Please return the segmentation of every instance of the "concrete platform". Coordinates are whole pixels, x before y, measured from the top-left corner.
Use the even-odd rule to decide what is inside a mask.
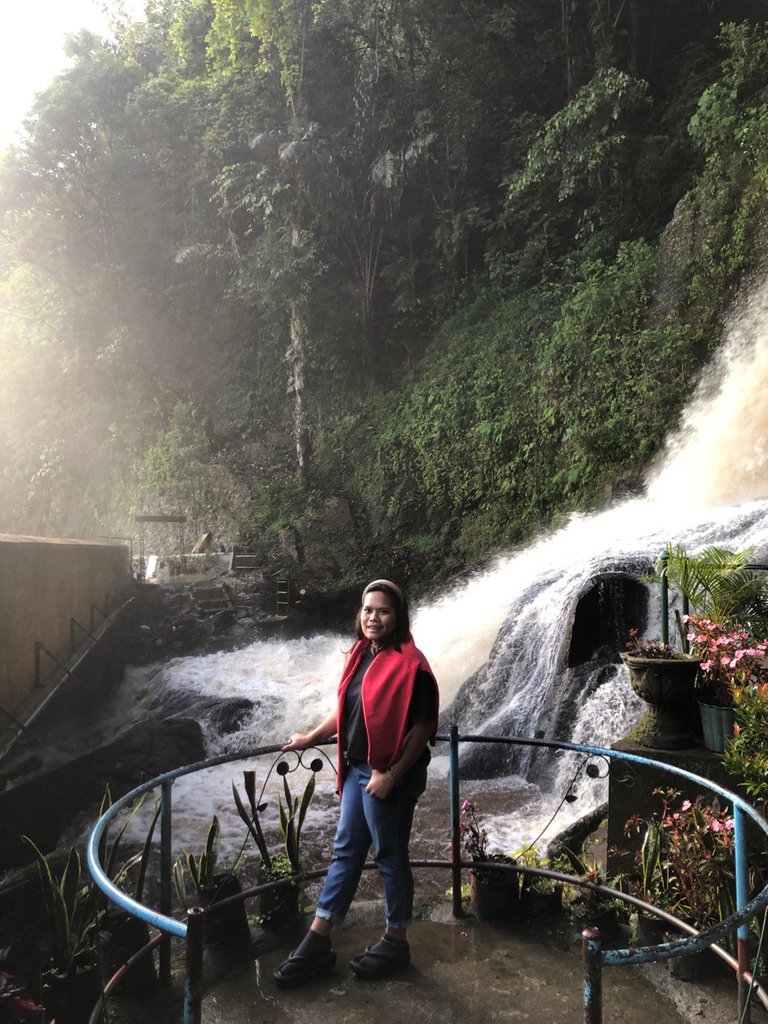
[[[272,970],[283,959],[298,936],[261,936],[248,952],[236,956],[219,949],[207,953],[203,1018],[205,1024],[420,1024],[547,1024],[583,1021],[583,970],[579,938],[557,926],[544,922],[507,925],[452,919],[449,907],[437,907],[429,920],[416,921],[411,931],[412,965],[401,973],[376,983],[356,981],[346,964],[351,956],[378,939],[382,927],[364,922],[372,916],[362,908],[334,934],[339,963],[334,974],[291,991],[279,990],[272,978]],[[737,1024],[735,981],[713,980],[697,987],[670,977],[666,964],[606,969],[603,978],[603,1021],[607,1024],[707,1024]],[[181,1021],[180,1006],[169,1007],[167,996],[129,1012],[129,1004],[123,1003],[117,1016],[120,1021]],[[768,1021],[763,1009],[755,1008],[752,1023]]]

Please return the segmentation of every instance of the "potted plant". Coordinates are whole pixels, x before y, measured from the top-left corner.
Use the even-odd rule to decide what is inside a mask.
[[[630,736],[643,746],[661,749],[682,749],[692,745],[694,741],[692,723],[695,719],[695,683],[699,665],[696,657],[682,652],[656,639],[642,638],[638,629],[631,629],[625,650],[619,654],[629,672],[633,691],[649,705],[643,717]]]
[[[480,919],[489,920],[504,918],[515,912],[520,903],[520,881],[518,873],[505,868],[499,868],[492,865],[513,865],[517,862],[511,855],[501,852],[489,852],[487,831],[480,820],[476,806],[468,800],[464,800],[461,806],[460,834],[463,848],[476,866],[470,870],[469,875],[471,905]]]
[[[619,887],[654,907],[672,914],[676,914],[678,907],[678,897],[669,886],[668,863],[662,856],[665,835],[661,824],[654,816],[646,820],[636,814],[624,824],[625,836],[642,835],[640,847],[634,850],[632,868],[621,873],[619,877]],[[665,926],[659,918],[639,909],[637,916],[637,927],[638,939],[642,945],[657,945],[664,941]]]
[[[185,884],[185,866],[193,882],[197,897],[197,905],[207,908],[218,902],[241,893],[240,882],[232,870],[221,873],[217,872],[220,837],[220,824],[217,816],[213,815],[204,850],[197,856],[185,850],[175,864],[173,871],[175,884],[180,900],[185,907],[189,907]],[[206,916],[205,943],[210,946],[230,944],[247,944],[251,939],[244,903],[238,902]]]
[[[102,990],[94,942],[98,919],[98,912],[91,888],[82,882],[82,868],[80,856],[75,846],[70,849],[63,871],[57,875],[50,862],[28,836],[22,838],[32,848],[36,858],[48,928],[49,960],[41,975],[41,997],[47,1015],[52,1016],[61,1024],[74,1024],[87,1018]]]
[[[628,819],[624,833],[642,835],[642,845],[636,855],[636,871],[623,876],[623,886],[647,902],[679,917],[701,930],[709,929],[734,911],[733,876],[734,824],[730,814],[722,809],[717,798],[708,801],[701,795],[694,800],[683,799],[679,790],[661,788],[654,791],[659,806],[647,820],[637,816]],[[709,971],[713,965],[711,951],[703,951],[688,957],[676,958],[670,963],[674,974],[683,977],[703,963]]]
[[[317,757],[310,764],[311,773],[300,798],[293,796],[288,780],[288,764],[284,760],[277,763],[277,771],[283,780],[283,796],[279,797],[279,828],[283,841],[283,851],[272,853],[265,838],[260,816],[269,804],[257,798],[255,771],[243,771],[247,807],[233,781],[233,796],[238,812],[250,832],[261,858],[258,873],[259,884],[298,876],[302,871],[301,844],[302,829],[315,793],[315,775],[322,767],[322,761]],[[299,914],[300,884],[295,880],[290,883],[264,892],[260,898],[260,924],[267,926],[275,925]]]
[[[762,680],[768,681],[768,668],[765,662],[768,640],[754,641],[747,630],[740,626],[728,625],[700,616],[688,616],[687,621],[689,630],[687,638],[700,663],[699,703],[704,741],[706,748],[720,752],[725,751],[732,736],[736,718],[735,701],[737,692],[743,695]]]
[[[115,885],[122,888],[136,868],[132,895],[141,904],[154,834],[160,813],[160,803],[157,801],[140,851],[121,862],[119,856],[127,828],[144,803],[146,793],[133,803],[111,845],[106,832],[102,835],[99,851],[99,862],[104,866],[105,872]],[[103,964],[108,977],[136,953],[150,942],[149,926],[145,921],[115,906],[108,906],[103,896],[98,903],[104,907],[100,922],[100,945]],[[152,986],[157,980],[153,955],[149,954],[141,958],[120,981],[121,992],[128,993],[142,991]],[[99,812],[100,818],[112,804],[110,789],[107,785]]]
[[[520,888],[520,906],[525,912],[536,916],[544,914],[560,912],[562,908],[563,885],[548,877],[522,874]],[[545,869],[549,864],[548,858],[540,853],[536,845],[525,847],[515,851],[512,856],[518,866]]]
[[[582,886],[574,885],[574,896],[568,902],[566,908],[572,922],[579,934],[587,927],[599,927],[602,942],[609,943],[621,936],[621,924],[620,913],[623,909],[619,901],[598,891],[594,887],[606,884],[601,865],[566,847],[562,848],[556,859],[557,866],[564,871],[573,870],[587,885]]]
[[[753,635],[764,635],[768,630],[768,575],[754,571],[750,564],[754,554],[752,549],[736,552],[710,545],[696,554],[689,554],[683,547],[670,545],[660,558],[653,581],[665,581],[683,595],[693,612],[692,621],[708,622],[724,630],[749,632]],[[651,731],[656,724],[655,720],[646,718],[640,725],[638,741],[647,745],[665,746],[669,749],[688,744],[682,742],[650,743],[641,733]],[[641,686],[630,660],[622,655],[630,670],[633,686],[640,696],[648,700],[644,690],[660,688],[655,686]],[[714,716],[705,711],[702,725],[706,730],[705,742],[715,743],[715,726],[709,723]],[[664,658],[656,642],[650,641],[640,653],[646,656]],[[686,636],[683,618],[677,613],[677,624],[685,648],[692,637]],[[733,716],[730,712],[724,716],[717,712],[717,718],[727,717],[726,731],[730,729]],[[730,707],[730,700],[721,700],[710,706]],[[704,663],[712,660],[702,655],[698,659],[705,674]],[[722,749],[723,741],[721,737],[715,749]],[[710,683],[705,679],[702,684],[706,690]],[[685,656],[677,653],[673,656],[678,660]],[[651,668],[647,671],[653,676],[655,670]],[[717,735],[722,736],[722,731],[718,726]],[[677,719],[682,722],[682,713]]]

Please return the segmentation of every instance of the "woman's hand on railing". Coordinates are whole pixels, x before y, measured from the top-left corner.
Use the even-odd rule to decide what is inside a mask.
[[[282,752],[287,752],[293,750],[303,750],[313,745],[312,734],[294,733],[286,744],[281,747]]]
[[[291,735],[289,741],[281,748],[284,753],[293,750],[303,750],[313,746],[317,743],[329,739],[337,733],[337,715],[335,710],[322,723],[309,733],[295,733]]]

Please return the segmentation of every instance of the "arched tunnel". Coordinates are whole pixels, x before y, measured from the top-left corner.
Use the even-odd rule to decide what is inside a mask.
[[[598,652],[608,655],[608,648],[614,653],[610,660],[618,661],[618,652],[624,649],[630,628],[638,628],[642,634],[648,622],[648,592],[644,584],[627,572],[616,571],[603,573],[593,578],[589,586],[579,598],[574,616],[566,665],[570,669],[591,661]]]

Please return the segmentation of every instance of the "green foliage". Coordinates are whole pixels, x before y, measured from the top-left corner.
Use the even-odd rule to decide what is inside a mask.
[[[266,809],[267,803],[257,801],[255,793],[255,772],[247,769],[244,773],[244,787],[251,813],[246,808],[234,782],[232,784],[233,796],[238,813],[245,824],[255,843],[263,864],[267,872],[271,867],[272,857],[269,851],[263,832],[260,819],[260,813]]]
[[[314,770],[307,781],[300,799],[292,796],[288,780],[287,773],[283,775],[285,806],[279,798],[279,810],[280,832],[284,839],[286,854],[294,872],[299,873],[301,869],[300,847],[301,831],[315,791],[315,775]]]
[[[539,286],[495,308],[482,299],[446,324],[397,408],[379,430],[377,460],[390,494],[396,495],[389,515],[414,526],[402,556],[416,566],[442,559],[469,561],[496,545],[511,543],[556,512],[600,501],[605,485],[625,468],[642,465],[658,448],[669,427],[669,414],[688,392],[693,362],[690,329],[668,320],[649,328],[648,313],[655,273],[656,250],[643,241],[621,246],[612,261],[574,260],[570,286]],[[397,486],[409,473],[420,481],[417,492]]]
[[[666,578],[670,585],[688,598],[692,612],[723,625],[745,627],[756,636],[763,636],[768,630],[768,574],[749,568],[754,556],[753,548],[738,552],[710,545],[695,555],[689,553],[680,545],[668,547],[668,557],[659,561],[657,579]]]
[[[598,72],[594,79],[565,107],[551,118],[537,136],[529,151],[523,171],[509,183],[510,199],[515,198],[532,187],[553,183],[560,202],[588,190],[604,194],[606,183],[615,188],[627,167],[626,150],[628,142],[627,127],[651,106],[646,83],[634,79],[615,68],[606,68]]]
[[[194,406],[187,402],[180,402],[173,408],[167,428],[158,433],[155,441],[148,449],[139,468],[141,483],[146,492],[168,502],[172,508],[189,510],[197,521],[203,498],[204,467],[209,455],[209,451],[204,429]]]
[[[694,261],[690,292],[692,302],[706,308],[729,297],[742,274],[754,261],[761,228],[768,213],[765,186],[768,174],[768,148],[766,130],[768,126],[768,32],[764,24],[744,24],[724,24],[719,40],[726,53],[720,78],[703,91],[688,127],[691,137],[708,160],[696,197],[705,231],[700,250]]]
[[[237,523],[243,538],[274,539],[284,527],[317,522],[325,499],[343,490],[360,531],[360,562],[392,562],[422,581],[472,562],[580,508],[601,503],[619,478],[634,481],[675,421],[701,365],[717,342],[721,314],[756,257],[767,214],[768,33],[761,19],[732,25],[733,5],[717,0],[705,19],[696,0],[651,3],[647,18],[632,20],[629,6],[587,19],[551,0],[461,2],[394,4],[353,0],[175,0],[151,6],[146,22],[121,16],[114,44],[84,34],[73,43],[72,64],[40,97],[22,143],[7,153],[0,167],[0,494],[2,528],[26,532],[126,534],[132,506],[167,503],[195,519],[208,504],[206,481],[218,467],[234,474],[252,501]],[[673,265],[657,238],[684,195],[681,220],[691,223]],[[299,485],[293,478],[300,449],[308,467]],[[672,302],[657,275],[678,290]]]
[[[738,25],[730,23],[724,25],[720,34],[720,42],[726,52],[721,79],[710,86],[703,92],[696,111],[689,124],[689,131],[694,140],[708,157],[724,161],[735,157],[742,158],[763,178],[768,170],[768,146],[764,129],[768,119],[768,30],[764,24],[751,25],[745,22]]]
[[[188,906],[187,899],[184,866],[188,871],[194,886],[199,905],[207,905],[216,889],[216,871],[218,860],[221,830],[218,818],[214,815],[206,837],[205,847],[198,856],[186,850],[173,866],[173,878],[179,898],[184,906]]]
[[[94,955],[94,941],[98,918],[96,907],[90,887],[83,883],[81,861],[78,851],[72,847],[63,870],[58,877],[46,857],[29,837],[24,836],[22,840],[30,846],[36,858],[46,914],[52,967],[61,974],[68,974]]]
[[[768,685],[762,683],[738,688],[734,693],[737,728],[732,739],[727,744],[723,759],[726,768],[751,797],[764,808],[768,799]]]
[[[683,918],[702,930],[712,927],[734,912],[733,857],[734,853],[733,820],[715,798],[708,802],[701,794],[694,801],[682,800],[680,792],[672,789],[656,789],[657,806],[646,821],[636,815],[626,823],[625,834],[642,834],[642,844],[635,857],[637,870],[622,879],[623,886],[642,899]]]
[[[156,801],[154,809],[141,850],[124,861],[119,861],[119,854],[125,833],[131,821],[144,804],[146,794],[137,799],[129,809],[117,833],[110,843],[106,831],[102,835],[98,853],[99,863],[103,866],[105,873],[116,886],[120,887],[129,876],[133,868],[137,868],[133,892],[134,898],[141,903],[155,830],[160,814],[160,801]],[[112,806],[111,790],[107,784],[99,810],[99,819]]]
[[[288,779],[287,762],[278,763],[278,773],[282,775],[285,804],[279,796],[279,827],[284,845],[284,854],[271,853],[262,828],[260,816],[267,806],[266,802],[257,800],[255,789],[255,772],[244,771],[244,787],[248,801],[247,809],[234,783],[232,789],[237,811],[254,840],[262,862],[265,878],[284,877],[280,873],[272,874],[275,864],[287,859],[292,873],[297,874],[302,870],[301,859],[301,832],[315,792],[315,774],[322,766],[322,762],[315,758],[311,766],[311,773],[305,785],[300,798],[292,795]]]

